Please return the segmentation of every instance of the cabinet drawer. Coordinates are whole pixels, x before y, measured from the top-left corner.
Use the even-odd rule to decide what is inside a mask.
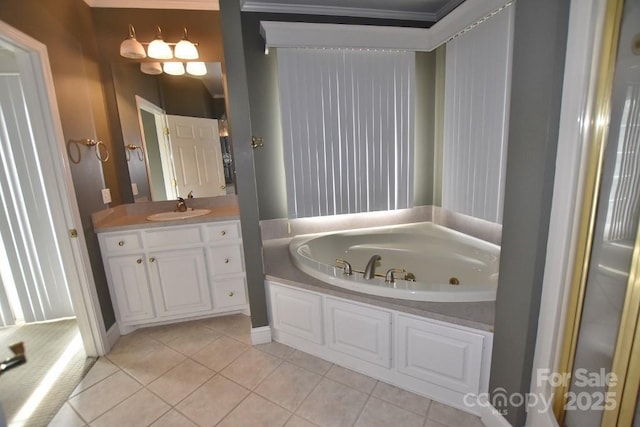
[[[122,233],[104,236],[102,241],[104,250],[109,253],[116,253],[140,249],[142,246],[140,235],[134,232],[135,233]]]
[[[202,242],[200,229],[197,225],[193,227],[167,228],[162,228],[155,230],[149,230],[145,231],[146,246],[149,248],[171,248],[177,245],[182,245],[197,244]]]
[[[483,343],[484,338],[482,335],[430,322],[407,317],[400,315],[398,319],[398,372],[463,393],[478,393],[480,381]]]
[[[222,308],[247,304],[246,294],[245,277],[238,277],[240,278],[223,279],[225,280],[216,281],[214,285],[214,304],[215,308]]]
[[[230,274],[235,273],[242,273],[244,270],[243,255],[242,246],[238,244],[236,245],[215,246],[210,248],[209,253],[209,258],[212,269],[214,275]]]
[[[387,368],[391,367],[391,312],[344,302],[331,298],[326,298],[325,305],[326,339],[329,348]]]
[[[206,227],[207,233],[207,238],[209,242],[221,243],[227,241],[235,240],[241,238],[240,227],[239,221],[232,221],[230,222],[224,222],[212,224]]]

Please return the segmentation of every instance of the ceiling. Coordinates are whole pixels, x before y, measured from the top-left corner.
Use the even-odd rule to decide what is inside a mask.
[[[338,16],[431,22],[436,22],[460,5],[465,0],[296,0],[292,1],[282,0],[241,0],[242,11],[251,12],[262,12],[285,13]],[[90,7],[139,8],[211,10],[219,10],[219,0],[84,0]]]

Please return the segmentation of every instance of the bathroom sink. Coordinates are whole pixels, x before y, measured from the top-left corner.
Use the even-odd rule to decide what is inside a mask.
[[[164,212],[151,215],[146,218],[147,220],[152,221],[167,221],[185,219],[192,218],[200,216],[205,215],[212,211],[209,209],[190,209],[183,212],[176,211]]]

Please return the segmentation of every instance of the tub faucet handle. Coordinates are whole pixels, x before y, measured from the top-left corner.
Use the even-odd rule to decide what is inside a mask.
[[[395,283],[395,279],[394,274],[397,273],[404,273],[407,271],[404,269],[396,268],[392,268],[388,270],[387,271],[385,275],[385,283],[390,284],[391,284]]]
[[[352,267],[350,263],[345,260],[341,259],[336,259],[336,264],[337,264],[343,268],[343,274],[349,276],[353,274]]]

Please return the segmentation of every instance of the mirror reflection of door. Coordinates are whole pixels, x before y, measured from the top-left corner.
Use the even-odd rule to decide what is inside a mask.
[[[170,142],[165,131],[168,127],[164,110],[141,97],[136,96],[136,101],[142,144],[142,151],[135,154],[143,153],[146,166],[150,192],[152,200],[164,200],[177,198],[175,182],[175,173]]]
[[[179,197],[186,197],[190,195],[194,197],[206,197],[226,195],[226,188],[224,170],[218,126],[218,121],[214,119],[167,115],[169,127],[169,136],[176,175],[176,190]]]

